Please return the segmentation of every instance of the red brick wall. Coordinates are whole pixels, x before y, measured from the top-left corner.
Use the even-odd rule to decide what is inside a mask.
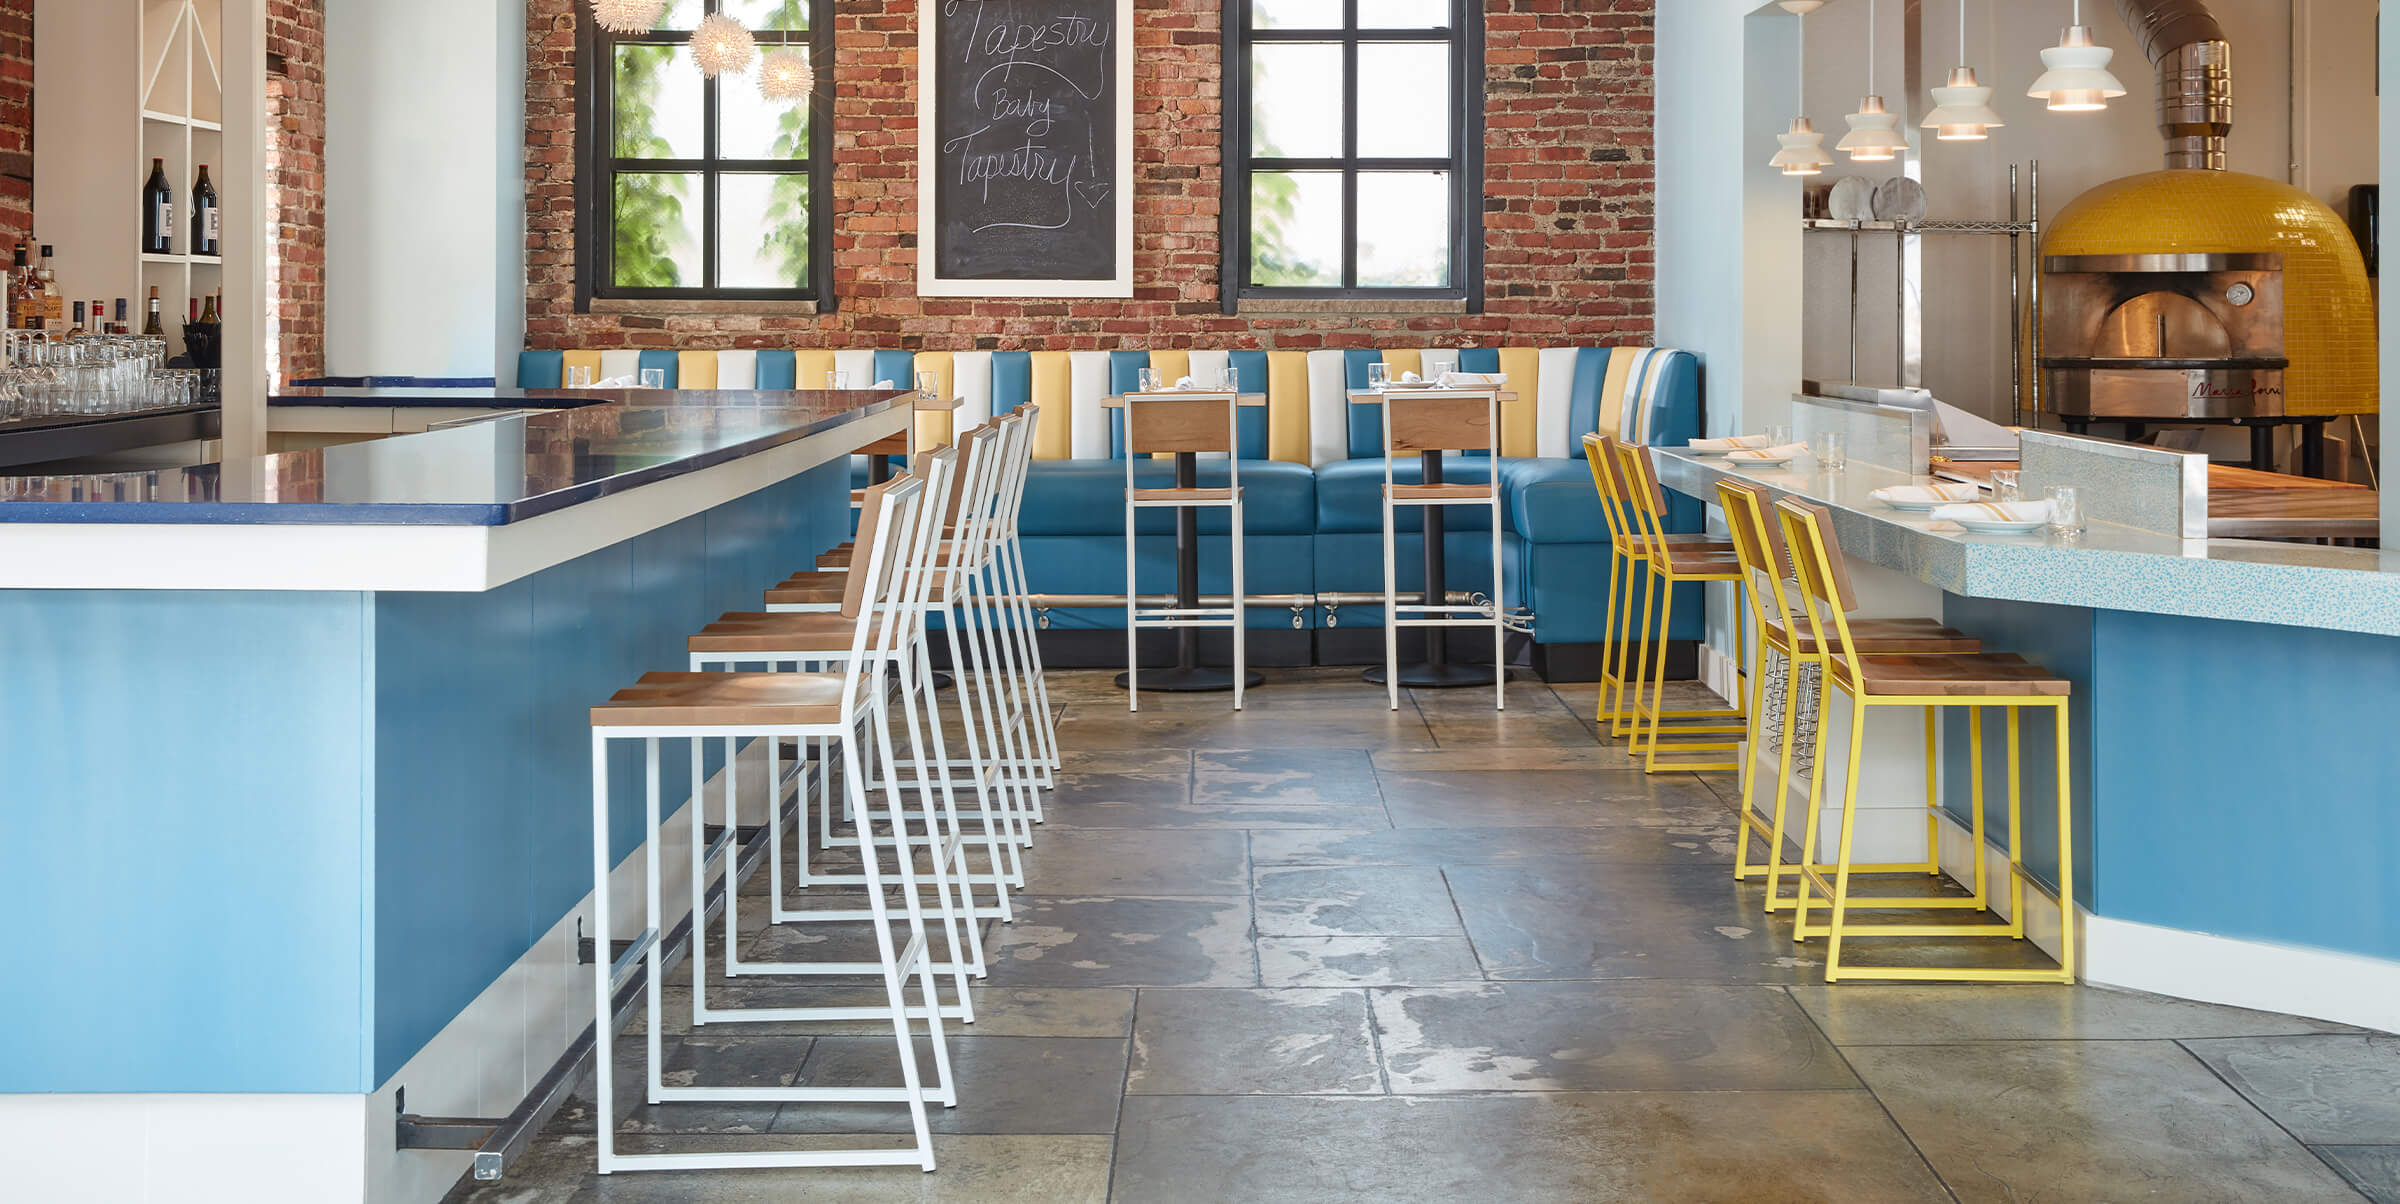
[[[5,263],[5,254],[32,237],[33,169],[34,0],[0,0],[0,263]]]
[[[325,137],[323,0],[267,0],[267,47],[272,63],[278,55],[283,68],[268,79],[267,194],[270,265],[268,331],[271,378],[280,382],[323,375],[325,266],[324,141]]]
[[[915,294],[917,0],[836,0],[834,243],[837,314],[805,315],[574,312],[575,0],[528,0],[528,345],[535,347],[835,347],[868,343],[917,349],[1081,349],[1143,343],[1292,348],[1361,345],[1403,329],[1423,344],[1563,339],[1646,342],[1652,329],[1652,0],[1487,0],[1486,314],[1478,315],[1258,315],[1230,318],[1220,314],[1221,0],[1137,0],[1135,55],[1135,300],[920,300]]]

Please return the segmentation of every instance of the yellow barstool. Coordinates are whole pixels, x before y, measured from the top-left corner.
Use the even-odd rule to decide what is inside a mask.
[[[1644,773],[1736,770],[1738,759],[1660,762],[1659,753],[1737,753],[1749,726],[1743,705],[1668,712],[1664,706],[1664,683],[1675,588],[1680,585],[1730,584],[1746,593],[1745,577],[1730,545],[1715,541],[1695,542],[1669,535],[1664,528],[1665,504],[1652,468],[1649,448],[1612,443],[1624,508],[1634,527],[1640,567],[1646,568],[1649,585],[1643,589],[1643,628],[1629,683],[1632,697],[1629,754],[1642,758]],[[1655,654],[1649,653],[1655,629]]]
[[[1941,656],[1869,656],[1859,652],[1848,617],[1855,599],[1827,508],[1788,497],[1777,504],[1812,639],[1824,652],[1825,705],[1836,689],[1849,699],[1851,711],[1843,801],[1833,871],[1829,877],[1816,862],[1817,823],[1807,823],[1794,917],[1797,938],[1826,937],[1826,981],[1851,977],[1919,980],[2073,982],[2075,975],[2075,920],[2069,703],[2072,684],[2013,654]],[[1947,896],[1863,899],[1852,897],[1852,874],[1868,871],[1852,861],[1864,732],[1871,707],[1968,708],[1976,844],[1982,846],[1982,714],[1985,708],[2001,707],[2007,715],[2009,919],[2002,921],[1858,924],[1848,919],[1849,908],[1870,905],[1983,910],[1984,877],[1978,861],[1974,900]],[[1844,966],[1841,949],[1846,936],[2025,937],[2025,871],[2021,833],[2020,712],[2043,708],[2051,710],[2056,732],[2057,816],[2061,926],[2058,968]],[[1824,725],[1819,723],[1808,813],[1816,815],[1822,796]],[[1828,923],[1812,924],[1809,915],[1817,906],[1831,909]]]
[[[1815,740],[1826,657],[1798,607],[1791,565],[1780,531],[1766,517],[1771,501],[1767,489],[1751,481],[1721,480],[1718,494],[1737,556],[1748,576],[1751,619],[1757,634],[1749,667],[1751,730],[1744,760],[1735,879],[1766,878],[1765,911],[1789,909],[1797,898],[1784,892],[1787,807],[1795,747],[1801,739]],[[1981,641],[1929,619],[1851,620],[1850,633],[1862,655],[1971,655],[1981,651]],[[1938,781],[1930,755],[1927,764],[1927,859],[1921,863],[1854,865],[1855,872],[1938,874],[1937,840]],[[1771,715],[1780,716],[1771,812],[1763,816],[1757,805],[1757,744]],[[1765,840],[1769,853],[1764,866],[1751,861],[1751,836]],[[1927,749],[1934,748],[1934,711],[1926,711]],[[1810,722],[1806,733],[1797,729],[1804,712]],[[1803,691],[1803,682],[1814,680],[1815,691]],[[1982,852],[1976,850],[1979,883]]]
[[[1636,528],[1616,462],[1618,444],[1608,436],[1596,433],[1583,436],[1583,444],[1610,536],[1610,574],[1605,621],[1601,680],[1596,722],[1607,727],[1609,736],[1623,739],[1632,733],[1633,711],[1626,697],[1625,683],[1638,666],[1639,654],[1627,652],[1633,642],[1636,584],[1645,580],[1647,538]],[[1669,535],[1668,540],[1697,551],[1729,553],[1732,546],[1703,535]]]

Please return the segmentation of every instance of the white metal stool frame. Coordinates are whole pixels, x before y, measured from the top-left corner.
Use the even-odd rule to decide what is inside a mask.
[[[943,1016],[974,1022],[966,978],[987,973],[977,915],[1006,915],[1006,889],[997,889],[998,906],[978,909],[972,885],[995,880],[991,875],[972,875],[966,859],[966,842],[952,789],[940,782],[938,806],[934,799],[936,787],[920,767],[914,783],[902,778],[897,788],[915,791],[925,802],[904,817],[924,824],[931,882],[950,958],[933,963],[936,973],[956,975],[959,1003],[943,1005]],[[932,678],[925,640],[925,597],[933,575],[938,533],[910,533],[916,553],[903,567],[907,629],[892,641],[900,656],[888,658],[879,646],[865,653],[871,660],[890,661],[911,750],[924,746],[924,720],[934,720]],[[873,917],[862,909],[789,909],[781,863],[783,844],[779,745],[768,745],[768,776],[771,798],[770,923],[832,923],[865,921]],[[691,667],[696,672],[762,662],[771,672],[786,664],[801,668],[850,664],[855,653],[851,641],[759,651],[690,653]],[[764,963],[744,960],[739,951],[739,897],[729,894],[724,916],[726,975],[838,975],[858,972],[854,963]],[[946,449],[921,459],[920,474],[932,496],[945,496],[959,453]],[[801,885],[866,885],[865,875],[821,875],[808,872],[806,801],[797,831]],[[758,1020],[758,1009],[711,1008],[702,989],[695,992],[694,1022]],[[734,830],[739,777],[729,765],[726,798],[726,831]],[[821,768],[817,807],[830,836],[831,795]],[[777,1008],[773,1019],[840,1019],[817,1008],[804,1017]],[[1000,864],[996,840],[986,837],[996,867]],[[935,748],[943,747],[938,721],[933,723]],[[855,848],[857,837],[841,842]],[[872,788],[890,788],[870,779]]]
[[[1022,776],[1024,809],[1019,817],[1025,842],[1030,845],[1030,824],[1043,822],[1039,790],[1052,788],[1056,749],[1046,687],[1032,637],[1031,611],[1024,592],[1020,563],[1017,580],[1010,581],[1008,555],[1022,553],[1017,543],[1017,523],[1032,459],[1039,409],[1027,404],[999,420],[1006,438],[980,562],[969,583],[980,602],[983,620],[990,624],[1007,696],[1003,722],[1010,739],[1010,766]]]
[[[1128,710],[1139,712],[1138,637],[1142,628],[1231,627],[1233,655],[1232,680],[1233,710],[1243,710],[1247,674],[1244,499],[1239,477],[1241,392],[1237,390],[1179,390],[1123,394],[1126,513],[1125,517]],[[1137,576],[1138,514],[1143,509],[1228,508],[1231,540],[1231,607],[1192,607],[1140,608]],[[1137,450],[1135,413],[1141,406],[1175,402],[1224,404],[1227,413],[1225,447],[1203,449],[1226,453],[1230,482],[1224,499],[1202,499],[1181,487],[1145,491],[1136,487],[1135,468],[1146,452]]]
[[[972,561],[963,556],[958,565],[974,623],[985,645],[985,657],[994,676],[986,680],[985,698],[993,710],[994,753],[1000,758],[1013,788],[1010,816],[1019,845],[1031,847],[1031,826],[1040,817],[1039,778],[1048,774],[1047,760],[1035,747],[1033,710],[1036,706],[1005,601],[995,582],[1009,495],[1030,467],[1033,429],[1031,407],[1022,408],[1000,419],[996,424],[1002,436],[989,491],[969,495],[979,520]]]
[[[1505,688],[1507,684],[1505,574],[1503,530],[1503,496],[1499,472],[1500,390],[1495,388],[1461,389],[1386,388],[1380,408],[1384,427],[1383,552],[1387,688],[1391,710],[1400,709],[1399,632],[1401,628],[1491,627],[1494,640],[1496,710],[1505,710]],[[1402,506],[1488,506],[1491,510],[1493,584],[1491,606],[1455,605],[1428,596],[1419,604],[1399,604],[1396,567],[1397,507]],[[1488,403],[1489,448],[1407,448],[1406,452],[1489,450],[1489,496],[1406,495],[1403,490],[1422,486],[1401,486],[1395,479],[1395,457],[1403,450],[1395,446],[1395,402],[1470,399],[1480,397]]]
[[[995,559],[996,587],[1008,600],[1022,658],[1021,671],[1035,706],[1036,785],[1043,790],[1055,788],[1055,773],[1062,767],[1055,721],[1039,647],[1035,620],[1021,546],[1020,523],[1041,417],[1038,405],[1024,405],[1013,413],[1024,415],[1023,443],[1008,477]],[[1043,823],[1041,800],[1037,792],[1033,800],[1032,822]]]
[[[836,724],[647,725],[595,722],[592,729],[594,933],[601,949],[611,948],[611,857],[608,824],[608,747],[613,739],[640,739],[646,747],[645,923],[632,948],[618,957],[596,959],[593,976],[596,1023],[597,1170],[604,1175],[618,1171],[900,1165],[935,1168],[925,1105],[956,1100],[898,790],[885,794],[909,939],[895,951],[872,824],[862,825],[863,850],[880,961],[872,970],[883,982],[887,1003],[876,1012],[891,1021],[902,1070],[901,1087],[741,1087],[667,1086],[663,1080],[662,989],[665,970],[660,938],[664,922],[659,848],[662,842],[659,741],[686,738],[696,764],[708,739],[726,736],[757,739],[830,737],[840,741],[847,795],[863,816],[870,811],[857,739],[858,721],[885,690],[888,661],[866,655],[872,623],[860,624],[854,670],[843,674],[840,715]],[[907,1148],[626,1155],[615,1152],[613,994],[636,961],[647,963],[646,1098],[651,1102],[895,1102],[908,1106],[915,1142]],[[924,482],[902,479],[879,498],[896,520],[878,527],[869,549],[868,572],[886,619],[879,633],[886,646],[901,629],[901,575],[892,569],[923,504]],[[935,1084],[921,1082],[910,1019],[921,1014],[931,1039]],[[905,1003],[903,982],[913,971],[923,1005],[912,1010]],[[892,757],[888,726],[877,725],[877,751],[887,764]],[[697,815],[704,801],[696,796],[689,805]],[[695,883],[696,906],[704,884]]]

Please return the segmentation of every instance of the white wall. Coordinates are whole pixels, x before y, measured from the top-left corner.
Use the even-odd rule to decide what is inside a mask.
[[[498,376],[511,383],[523,325],[523,116],[525,33],[523,0],[326,0],[327,370],[336,375]]]
[[[2020,3],[1968,0],[1966,56],[2007,124],[1984,143],[1941,143],[1915,127],[1958,56],[1959,6],[1954,0],[1926,0],[1922,19],[1918,90],[1908,88],[1903,2],[1885,0],[1877,6],[1877,87],[1917,144],[1914,164],[1854,164],[1840,154],[1823,181],[1853,174],[1879,180],[1907,171],[1924,182],[1936,218],[1995,218],[2007,215],[2007,165],[2040,160],[2040,210],[2051,217],[2090,186],[2164,165],[2155,114],[2155,75],[2112,0],[2086,0],[2083,13],[2097,40],[2117,51],[2112,67],[2131,93],[2098,114],[2051,114],[2024,93],[2068,18],[2065,0]],[[2300,184],[2341,211],[2350,185],[2374,181],[2376,170],[2372,38],[2377,0],[2210,0],[2233,49],[2236,120],[2228,150],[2232,169]],[[2002,239],[1923,238],[1924,383],[1943,398],[2003,418],[2009,402],[2007,260]],[[1808,109],[1832,146],[1865,90],[1867,2],[1839,0],[1809,17]],[[1848,377],[1848,238],[1818,233],[1807,243],[1807,373],[1832,380]],[[1889,238],[1862,241],[1859,377],[1876,384],[1895,380],[1896,279]]]

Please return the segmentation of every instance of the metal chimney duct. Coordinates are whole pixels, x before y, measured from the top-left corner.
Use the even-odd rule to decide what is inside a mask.
[[[2166,166],[2171,169],[2226,169],[2225,143],[2232,127],[2233,111],[2230,47],[2219,24],[2203,0],[2119,0],[2120,13],[2139,39],[2157,74],[2160,129],[2166,141]]]

